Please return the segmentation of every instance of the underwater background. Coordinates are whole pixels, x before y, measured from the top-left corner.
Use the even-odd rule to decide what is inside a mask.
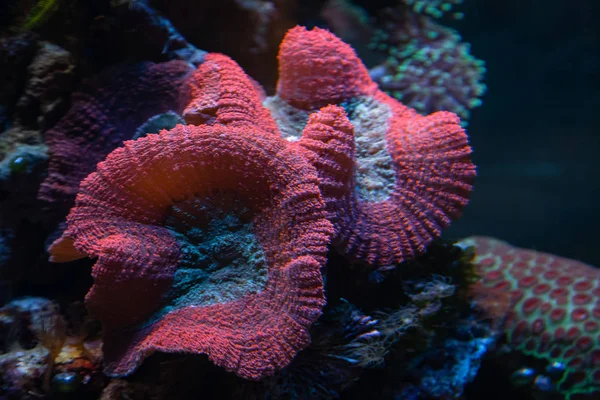
[[[600,135],[600,5],[597,1],[485,0],[99,0],[0,0],[0,399],[458,399],[597,400],[600,396],[600,257],[597,247]]]
[[[473,113],[469,130],[478,172],[477,188],[463,217],[452,228],[458,237],[478,232],[509,239],[512,243],[579,259],[593,265],[600,265],[600,258],[589,241],[594,235],[588,230],[598,222],[599,213],[594,211],[594,193],[599,193],[598,180],[586,178],[598,175],[598,167],[593,160],[600,146],[600,139],[595,132],[599,116],[594,112],[600,100],[598,87],[599,45],[598,30],[593,21],[599,13],[597,2],[589,1],[573,5],[567,2],[507,1],[500,5],[493,2],[474,1],[463,4],[465,15],[459,29],[463,39],[472,44],[474,54],[486,61],[487,69],[485,81],[488,87],[483,106]],[[484,135],[473,135],[475,129],[488,132]]]

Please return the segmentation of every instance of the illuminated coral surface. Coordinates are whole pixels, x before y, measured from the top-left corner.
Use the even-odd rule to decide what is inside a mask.
[[[86,298],[88,309],[104,323],[106,371],[112,375],[128,374],[154,351],[204,353],[217,364],[235,372],[242,377],[256,379],[270,374],[288,364],[297,352],[309,343],[308,328],[320,314],[324,301],[321,272],[332,230],[327,220],[315,170],[281,138],[261,132],[254,126],[235,128],[221,125],[196,127],[179,125],[174,129],[129,142],[109,155],[83,183],[75,205],[68,217],[68,229],[50,250],[54,257],[63,260],[86,255],[99,258],[93,269],[94,285]]]
[[[300,138],[309,113],[327,104],[336,104],[344,108],[354,128],[355,167],[349,170],[347,166],[339,168],[337,178],[340,182],[349,181],[348,191],[338,201],[335,220],[336,236],[333,243],[338,250],[354,259],[371,265],[388,267],[423,253],[427,245],[458,217],[467,203],[476,171],[470,159],[471,150],[458,116],[448,112],[440,112],[424,117],[379,90],[353,49],[328,31],[318,28],[310,30],[298,26],[289,31],[281,44],[279,56],[279,78],[276,96],[265,101],[285,137],[293,141]]]

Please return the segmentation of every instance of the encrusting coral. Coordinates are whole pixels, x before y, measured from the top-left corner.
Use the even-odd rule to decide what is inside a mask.
[[[474,247],[476,251],[474,262],[482,278],[480,283],[485,289],[509,293],[512,303],[503,328],[508,347],[525,355],[545,360],[548,364],[559,363],[563,366],[563,371],[555,377],[557,390],[568,396],[578,393],[591,393],[600,389],[600,309],[598,299],[600,295],[600,270],[580,262],[545,253],[514,247],[505,242],[490,237],[471,237],[459,241],[461,247]]]

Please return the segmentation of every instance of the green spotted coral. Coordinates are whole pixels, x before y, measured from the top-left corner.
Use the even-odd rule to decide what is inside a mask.
[[[600,393],[600,269],[572,260],[541,252],[517,248],[497,239],[485,237],[470,237],[459,242],[461,247],[473,247],[477,250],[474,262],[481,277],[480,283],[489,293],[509,294],[512,303],[504,325],[505,342],[511,349],[536,358],[564,365],[565,371],[556,383],[557,389],[568,399],[573,399],[575,394]]]
[[[446,13],[451,11],[455,5],[461,4],[464,0],[402,0],[405,4],[409,6],[416,12],[429,15],[438,18],[442,17]],[[454,16],[457,20],[462,18],[462,13],[455,13]]]

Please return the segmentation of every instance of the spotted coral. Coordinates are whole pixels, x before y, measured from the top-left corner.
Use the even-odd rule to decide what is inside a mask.
[[[85,299],[89,308],[104,324],[106,372],[112,375],[125,375],[131,372],[154,351],[204,353],[215,363],[245,378],[257,379],[271,374],[287,365],[299,350],[309,344],[308,328],[318,317],[325,302],[320,267],[324,264],[332,227],[325,217],[324,203],[320,195],[316,171],[288,143],[277,136],[264,133],[255,125],[235,126],[217,125],[177,126],[173,129],[128,142],[110,154],[82,184],[75,205],[68,217],[68,229],[50,250],[54,257],[66,260],[83,256],[99,257],[93,269],[94,285]]]
[[[580,262],[545,253],[513,247],[505,242],[490,237],[471,237],[460,241],[461,247],[474,246],[477,254],[474,260],[481,278],[481,283],[485,288],[510,293],[513,304],[504,328],[508,345],[513,349],[527,355],[546,360],[550,363],[559,362],[566,366],[566,371],[558,383],[558,388],[564,395],[600,391],[600,307],[597,299],[600,295],[600,270]]]
[[[471,151],[458,117],[452,113],[440,112],[424,117],[378,90],[361,61],[350,47],[328,31],[318,28],[309,31],[302,27],[295,27],[288,32],[280,47],[277,95],[265,100],[285,139],[302,143],[310,113],[327,104],[343,106],[354,129],[344,129],[347,157],[355,158],[355,166],[350,165],[343,157],[343,163],[335,166],[339,155],[325,148],[317,158],[322,165],[325,159],[331,164],[327,172],[329,181],[347,182],[346,189],[330,199],[338,215],[334,218],[336,231],[334,243],[340,251],[358,261],[377,266],[390,266],[423,253],[426,247],[453,219],[457,218],[468,200],[476,170],[469,159]]]

